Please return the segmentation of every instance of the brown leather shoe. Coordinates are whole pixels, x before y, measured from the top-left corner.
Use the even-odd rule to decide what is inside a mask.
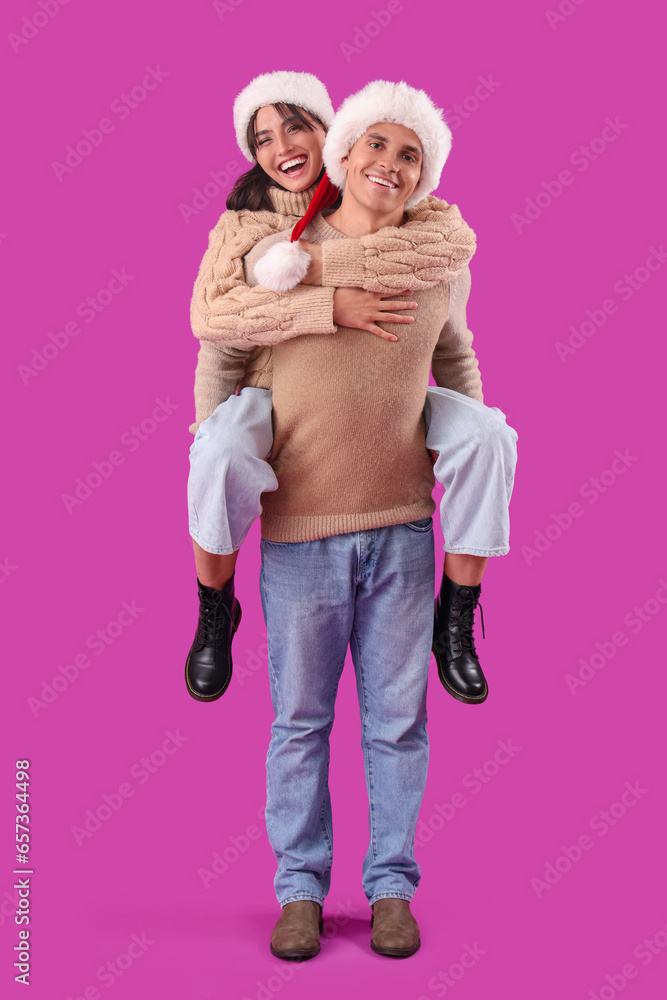
[[[413,955],[420,947],[420,937],[418,924],[410,911],[409,901],[399,898],[386,897],[378,900],[373,904],[371,948],[379,954],[392,957],[403,958]]]
[[[323,929],[322,908],[319,903],[309,900],[299,900],[283,905],[281,916],[274,928],[271,938],[270,951],[276,957],[288,960],[308,959],[318,954],[320,950],[319,936]]]

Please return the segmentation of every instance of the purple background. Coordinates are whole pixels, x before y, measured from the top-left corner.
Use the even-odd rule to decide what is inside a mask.
[[[5,314],[2,383],[6,453],[0,599],[6,626],[1,768],[0,973],[2,995],[23,995],[14,975],[14,761],[31,759],[32,997],[223,998],[382,996],[399,1000],[488,997],[656,1000],[667,979],[664,826],[664,651],[667,592],[663,516],[664,348],[655,325],[664,278],[663,22],[656,5],[564,1],[559,8],[531,2],[429,5],[422,0],[342,2],[330,9],[242,0],[176,5],[9,0],[3,5],[4,193],[0,230]],[[206,706],[187,697],[182,669],[196,623],[196,584],[185,498],[197,343],[189,330],[188,309],[195,274],[233,178],[246,165],[234,142],[230,109],[235,95],[256,73],[284,68],[314,71],[328,84],[334,105],[372,78],[403,79],[427,90],[446,111],[455,139],[438,194],[458,206],[478,236],[469,313],[489,405],[499,405],[519,434],[519,462],[512,508],[512,552],[489,565],[483,597],[487,638],[477,643],[491,689],[484,707],[467,707],[446,696],[431,665],[430,711],[431,767],[419,831],[423,880],[412,907],[422,926],[422,949],[405,963],[370,952],[367,904],[359,887],[368,816],[352,670],[343,675],[331,750],[336,856],[321,956],[300,966],[271,959],[267,941],[278,912],[272,886],[274,864],[261,819],[271,712],[258,581],[258,524],[249,535],[236,571],[244,621],[235,642],[235,678],[224,699]],[[53,167],[106,117],[113,127],[67,172]],[[68,510],[63,499],[96,469],[100,483]],[[117,102],[141,85],[149,66],[156,72],[131,109]],[[81,838],[84,821],[99,809],[98,829]],[[500,740],[516,749],[494,761]]]

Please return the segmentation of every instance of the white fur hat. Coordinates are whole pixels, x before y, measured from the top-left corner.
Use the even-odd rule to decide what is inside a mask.
[[[315,115],[328,129],[334,117],[334,109],[324,84],[312,74],[302,72],[276,71],[255,77],[236,97],[233,109],[234,124],[238,146],[249,161],[255,162],[247,142],[247,129],[250,120],[255,111],[262,107],[280,102],[293,104]]]
[[[421,178],[417,187],[405,206],[410,207],[437,188],[444,164],[451,149],[452,135],[443,118],[443,111],[436,107],[425,92],[411,87],[404,82],[395,83],[378,80],[369,83],[361,90],[345,99],[335,116],[333,124],[327,134],[323,151],[323,158],[327,173],[332,182],[340,188],[344,187],[347,173],[341,162],[359,138],[375,123],[389,122],[402,125],[412,130],[418,137],[423,147],[423,161]]]

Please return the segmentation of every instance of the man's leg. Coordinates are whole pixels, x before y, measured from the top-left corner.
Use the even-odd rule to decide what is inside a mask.
[[[389,905],[392,920],[399,913],[398,923],[387,937],[386,931],[374,928],[373,944],[378,944],[377,933],[384,934],[378,948],[385,954],[409,954],[418,947],[419,933],[408,906],[422,874],[414,856],[414,837],[427,774],[428,754],[426,695],[431,646],[434,578],[434,544],[431,517],[419,521],[359,532],[357,591],[351,647],[356,674],[362,724],[362,738],[369,803],[370,842],[363,866],[363,889],[372,907],[381,900],[406,901]]]
[[[334,717],[334,701],[348,646],[354,611],[354,574],[356,553],[352,535],[338,535],[311,542],[275,543],[261,539],[262,568],[260,578],[260,591],[268,635],[270,686],[275,715],[267,757],[267,832],[278,863],[274,885],[280,906],[306,899],[321,904],[329,889],[332,860],[332,820],[328,780],[329,758],[329,737]]]
[[[195,637],[188,654],[185,669],[186,686],[192,697],[201,701],[214,701],[227,691],[232,675],[231,642],[240,622],[241,608],[234,596],[234,573],[239,548],[253,522],[261,511],[260,496],[262,492],[277,489],[277,480],[271,466],[264,459],[272,445],[272,394],[270,390],[245,387],[238,396],[229,396],[200,426],[190,449],[190,474],[188,480],[189,527],[194,547],[199,603],[199,616]]]
[[[503,412],[452,390],[429,386],[424,412],[427,430],[426,447],[436,454],[434,474],[446,489],[440,506],[445,555],[442,583],[435,605],[433,647],[440,679],[446,690],[458,700],[471,704],[481,703],[487,698],[488,688],[475,648],[473,636],[474,613],[481,594],[481,582],[488,558],[509,552],[509,506],[514,480],[517,434],[507,423]]]

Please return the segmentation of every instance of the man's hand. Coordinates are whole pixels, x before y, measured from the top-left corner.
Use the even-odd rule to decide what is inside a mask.
[[[334,292],[333,303],[333,319],[336,325],[368,331],[386,340],[397,341],[398,337],[384,331],[375,324],[379,322],[410,323],[414,322],[414,317],[393,315],[392,311],[417,308],[417,303],[413,301],[388,300],[379,293],[375,293],[356,288],[339,288]],[[410,289],[394,294],[403,295],[412,294]]]
[[[299,246],[310,254],[311,258],[311,263],[307,273],[300,283],[304,284],[320,286],[322,279],[322,250],[321,245],[311,243],[302,239],[298,241]]]

